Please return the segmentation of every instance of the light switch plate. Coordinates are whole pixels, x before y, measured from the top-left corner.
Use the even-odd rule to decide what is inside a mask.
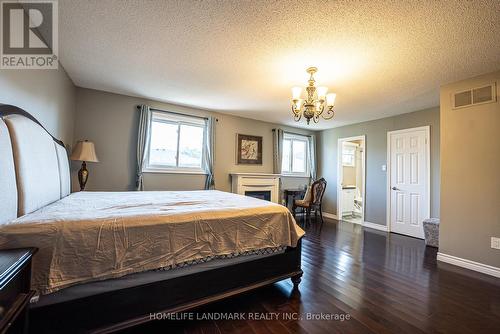
[[[386,165],[382,165],[381,169],[382,171],[386,171],[387,167]]]
[[[491,248],[496,249],[500,249],[500,238],[496,237],[491,237]]]

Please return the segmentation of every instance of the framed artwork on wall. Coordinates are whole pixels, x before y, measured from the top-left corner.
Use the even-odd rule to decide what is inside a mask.
[[[253,164],[262,165],[262,137],[258,136],[254,136],[241,134],[237,134],[237,164]]]

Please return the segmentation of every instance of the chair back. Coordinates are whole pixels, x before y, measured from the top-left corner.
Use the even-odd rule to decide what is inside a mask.
[[[320,205],[326,189],[327,182],[324,178],[320,178],[313,183],[311,187],[312,195],[312,204],[316,205]]]

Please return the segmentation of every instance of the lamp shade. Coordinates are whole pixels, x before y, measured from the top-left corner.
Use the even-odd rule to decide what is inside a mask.
[[[71,155],[71,160],[83,161],[88,162],[97,162],[99,161],[96,155],[94,143],[87,140],[79,140],[75,146]]]

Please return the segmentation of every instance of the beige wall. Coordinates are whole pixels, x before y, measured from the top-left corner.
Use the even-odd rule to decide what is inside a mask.
[[[498,99],[500,95],[500,71],[447,85],[441,87],[441,141],[442,145],[441,156],[441,203],[440,252],[500,268],[500,250],[490,249],[490,236],[500,237],[500,179],[499,175],[500,157],[500,103]],[[497,86],[497,102],[459,109],[451,109],[451,96],[453,92],[472,88],[496,81]]]
[[[346,185],[357,185],[356,182],[356,168],[354,167],[347,166],[343,166],[343,184]]]
[[[134,189],[136,166],[136,150],[138,119],[137,105],[145,103],[155,108],[197,115],[213,115],[219,119],[216,125],[215,178],[217,190],[231,191],[230,178],[229,172],[249,172],[272,173],[273,169],[272,156],[272,129],[279,126],[275,124],[179,106],[94,90],[77,88],[77,114],[75,134],[75,140],[82,139],[87,139],[95,142],[97,152],[100,163],[88,163],[90,174],[87,190],[125,191]],[[205,176],[201,175],[146,173],[144,179],[146,190],[192,190],[204,188]],[[236,133],[263,136],[263,166],[243,165],[237,165],[235,151]],[[295,187],[306,184],[309,179],[301,178],[284,178],[284,186]],[[78,189],[76,176],[72,175],[73,189]],[[80,167],[78,163],[74,162],[72,168],[74,174]],[[289,129],[306,134],[310,132],[297,129]]]
[[[324,212],[337,214],[337,151],[338,139],[362,135],[366,135],[366,198],[365,221],[382,225],[386,225],[386,172],[382,170],[382,165],[386,165],[387,143],[387,131],[430,125],[431,139],[431,216],[439,217],[439,168],[440,164],[439,107],[424,110],[382,119],[321,131],[318,136],[318,175],[326,178],[328,184],[324,200]]]
[[[66,145],[71,145],[73,141],[73,136],[75,116],[75,100],[76,90],[71,80],[60,64],[58,70],[0,70],[0,103],[5,104],[11,104],[26,110],[34,116],[56,137],[64,141]]]

